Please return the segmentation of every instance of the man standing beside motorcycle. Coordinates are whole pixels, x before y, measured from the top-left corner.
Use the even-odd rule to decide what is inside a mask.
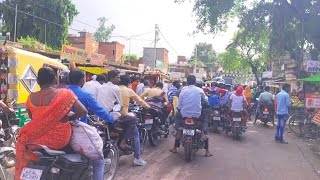
[[[126,132],[124,136],[124,139],[131,139],[133,140],[134,148],[134,158],[133,164],[137,166],[144,166],[148,164],[141,158],[140,143],[140,139],[138,129],[136,125],[137,120],[138,121],[136,117],[131,116],[127,115],[129,114],[129,105],[131,100],[133,100],[144,107],[145,108],[150,108],[150,106],[142,99],[131,89],[129,88],[130,82],[130,77],[127,75],[124,75],[120,76],[120,82],[119,89],[122,102],[122,108],[121,112],[120,112],[122,116],[120,117],[119,121],[126,124]]]
[[[180,126],[181,128],[182,119],[185,118],[190,118],[190,117],[201,120],[202,121],[201,126],[201,130],[203,133],[207,133],[206,130],[203,117],[201,117],[202,105],[202,101],[207,101],[204,93],[202,89],[196,86],[196,77],[193,75],[189,75],[187,78],[187,82],[189,86],[182,90],[182,91],[179,96],[178,111],[177,116],[176,127],[178,130]],[[173,149],[169,150],[173,153],[177,153],[177,149],[180,145],[181,132],[178,131]],[[209,150],[209,141],[207,136],[204,137],[204,139],[206,152],[205,155],[207,157],[211,157],[212,155]]]
[[[278,119],[275,136],[275,141],[284,144],[288,144],[288,142],[284,141],[283,136],[287,119],[288,119],[288,109],[291,105],[291,101],[290,97],[288,93],[290,90],[290,85],[288,84],[284,84],[282,88],[282,91],[276,95],[277,102],[276,103]]]
[[[270,87],[268,86],[266,86],[264,92],[260,94],[258,102],[258,106],[254,123],[255,124],[259,116],[262,112],[263,105],[267,105],[269,107],[270,111],[272,114],[271,116],[273,117],[274,114],[274,97],[270,91]],[[273,119],[272,117],[272,122],[274,126],[274,117]]]

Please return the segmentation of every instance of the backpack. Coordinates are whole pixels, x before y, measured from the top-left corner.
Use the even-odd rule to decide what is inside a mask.
[[[210,96],[208,100],[210,106],[219,106],[219,98],[216,92],[213,92]]]

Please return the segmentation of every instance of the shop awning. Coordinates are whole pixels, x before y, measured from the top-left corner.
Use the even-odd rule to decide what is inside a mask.
[[[314,83],[320,83],[320,74],[316,74],[316,75],[311,76],[307,78],[301,79],[300,80],[300,81]]]
[[[92,74],[98,75],[101,74],[109,72],[107,71],[109,70],[99,67],[77,67],[77,68],[86,72],[88,72]]]

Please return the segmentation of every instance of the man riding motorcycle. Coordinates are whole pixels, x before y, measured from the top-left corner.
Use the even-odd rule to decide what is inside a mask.
[[[192,75],[189,75],[187,79],[188,84],[189,86],[182,90],[182,91],[179,96],[178,110],[177,117],[176,125],[176,129],[180,129],[178,128],[181,127],[182,119],[185,118],[193,118],[197,119],[202,122],[201,125],[201,131],[206,134],[207,133],[205,125],[204,119],[201,113],[202,109],[202,101],[207,102],[206,97],[202,89],[196,86],[196,77]],[[180,145],[181,132],[178,131],[173,149],[169,150],[173,153],[177,153],[177,149]],[[204,136],[205,147],[206,151],[205,156],[208,157],[212,156],[212,155],[209,150],[209,142],[208,137]]]
[[[268,106],[272,115],[274,114],[274,97],[270,91],[270,87],[268,86],[266,86],[264,92],[260,94],[259,98],[257,111],[254,123],[256,123],[257,120],[259,116],[262,112],[263,111],[263,107],[264,105]],[[272,117],[273,121],[272,119],[273,122],[272,122],[274,125],[274,117],[273,119]]]
[[[246,128],[247,117],[248,119],[248,114],[246,110],[247,104],[246,99],[243,94],[243,88],[242,86],[238,86],[236,92],[230,96],[230,103],[229,101],[230,106],[230,110],[228,114],[229,118],[231,118],[233,112],[241,112],[243,117],[242,119],[242,123]]]
[[[86,109],[94,113],[102,119],[113,124],[115,121],[111,115],[99,104],[94,96],[88,92],[87,92],[81,88],[84,84],[84,80],[85,76],[83,72],[79,70],[71,70],[68,76],[69,78],[69,84],[68,88],[77,96],[79,101],[84,105]],[[97,160],[93,161],[94,173],[95,174],[99,174],[94,177],[100,177],[97,179],[102,180],[104,177],[104,169],[105,163],[103,159],[99,160]],[[86,115],[80,119],[83,123],[88,123],[88,120]]]

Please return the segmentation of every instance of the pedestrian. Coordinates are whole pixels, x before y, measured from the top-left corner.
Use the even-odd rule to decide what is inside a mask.
[[[277,100],[276,104],[277,110],[278,121],[276,129],[275,137],[275,141],[279,143],[285,144],[289,144],[283,138],[283,136],[287,119],[288,119],[288,109],[291,105],[291,101],[290,97],[288,93],[290,90],[290,85],[288,84],[284,84],[282,88],[282,91],[276,95],[276,100]]]

